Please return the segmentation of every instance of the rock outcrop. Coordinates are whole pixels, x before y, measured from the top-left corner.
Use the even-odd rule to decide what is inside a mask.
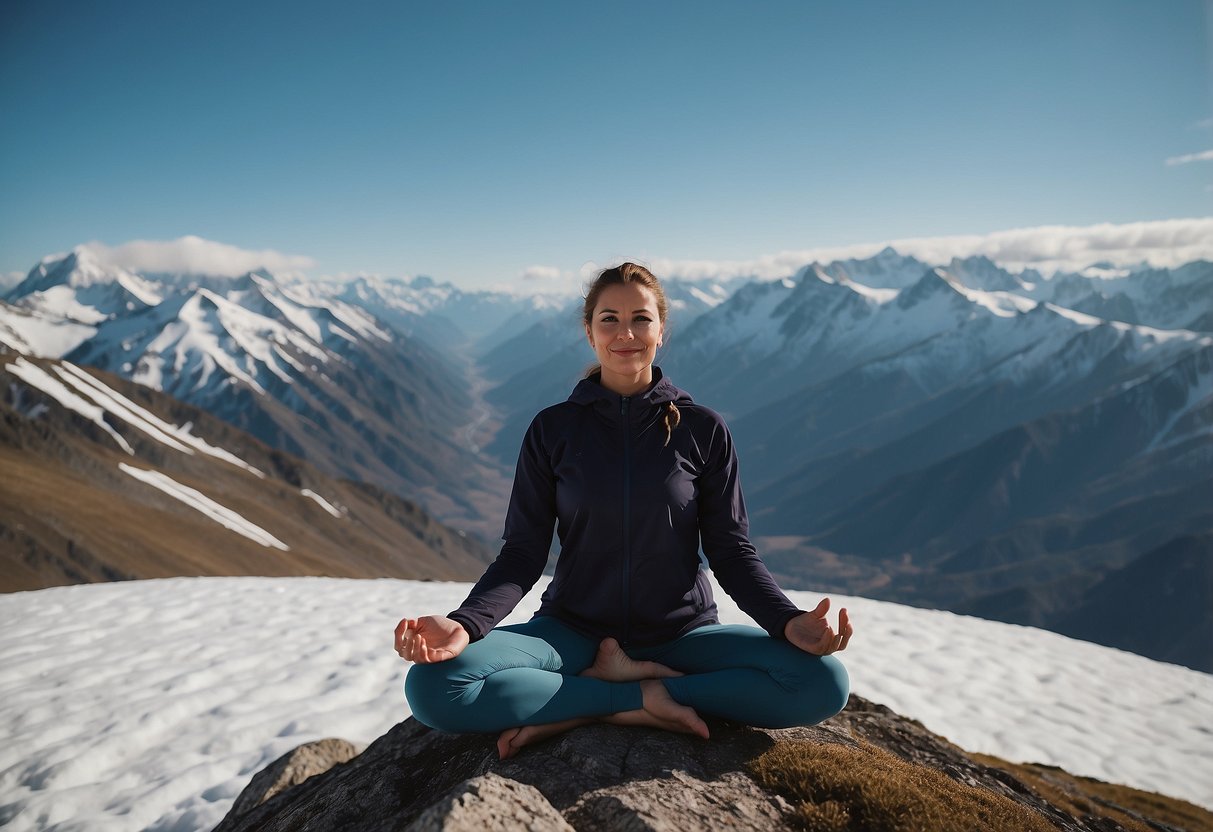
[[[357,756],[360,748],[343,739],[330,738],[301,745],[279,758],[256,774],[237,798],[229,814],[230,818],[243,815],[278,794]]]
[[[552,830],[703,830],[979,828],[1083,830],[1213,828],[1213,813],[1156,795],[1079,778],[1049,767],[997,765],[1000,761],[972,756],[915,722],[853,695],[846,710],[819,726],[769,731],[710,719],[711,741],[647,729],[592,724],[527,748],[511,760],[499,761],[493,736],[443,734],[408,718],[347,762],[338,762],[348,749],[337,751],[331,769],[304,779],[296,766],[302,760],[317,760],[316,747],[296,749],[257,775],[215,832],[298,830]]]

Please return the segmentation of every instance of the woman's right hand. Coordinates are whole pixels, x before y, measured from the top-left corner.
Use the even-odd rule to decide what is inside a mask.
[[[469,634],[459,623],[445,616],[424,616],[420,618],[403,618],[395,629],[395,651],[404,659],[419,663],[433,663],[451,659],[459,655],[470,642]]]

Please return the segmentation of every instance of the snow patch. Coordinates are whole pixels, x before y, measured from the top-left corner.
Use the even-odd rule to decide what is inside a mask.
[[[711,294],[695,286],[691,286],[689,292],[694,298],[710,308],[714,308],[725,300],[724,296],[716,294]]]
[[[104,409],[82,398],[53,377],[40,367],[19,356],[15,363],[7,364],[5,369],[56,400],[63,406],[77,413],[102,428],[129,454],[134,455],[134,451],[127,441],[104,420]]]
[[[319,506],[333,516],[339,518],[345,516],[345,511],[334,506],[314,491],[305,488],[300,491],[302,495],[311,499],[316,502]]]
[[[1103,319],[1051,303],[1045,302],[1044,307],[1064,318],[1085,327],[1096,327],[1107,322]]]
[[[889,288],[878,288],[870,287],[854,281],[848,281],[846,285],[853,291],[865,298],[869,299],[880,305],[886,304],[895,299],[900,290]]]
[[[0,340],[16,350],[39,357],[58,358],[70,352],[96,334],[97,328],[93,326],[11,306],[0,302]]]
[[[142,469],[120,462],[119,469],[138,480],[158,489],[191,507],[223,526],[261,545],[289,552],[289,547],[265,530],[247,520],[237,513],[207,497],[197,490],[179,483],[161,472]]]
[[[192,455],[195,451],[227,462],[250,472],[263,480],[266,475],[237,456],[192,434],[191,429],[167,422],[133,402],[75,365],[65,362],[54,368],[59,375],[83,393],[88,395],[104,408],[154,439],[179,451]]]

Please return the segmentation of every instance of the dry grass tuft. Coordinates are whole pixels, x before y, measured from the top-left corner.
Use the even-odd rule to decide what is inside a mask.
[[[930,830],[934,832],[970,832],[975,829],[1026,830],[1052,831],[1053,825],[1035,811],[987,789],[958,783],[940,772],[911,763],[866,742],[856,748],[831,744],[780,742],[749,764],[760,783],[788,797],[796,808],[796,818],[809,832],[882,832],[886,830]]]

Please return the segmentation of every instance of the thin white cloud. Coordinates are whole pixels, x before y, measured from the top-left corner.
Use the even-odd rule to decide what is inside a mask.
[[[521,280],[529,282],[550,282],[558,280],[562,277],[562,273],[560,269],[556,267],[541,265],[533,265],[526,268],[520,275]]]
[[[748,260],[717,261],[657,259],[650,266],[660,276],[706,279],[751,276],[771,279],[790,275],[808,263],[871,257],[887,246],[931,265],[945,265],[954,257],[985,256],[1012,272],[1031,268],[1048,275],[1060,271],[1077,271],[1099,261],[1118,266],[1136,266],[1143,263],[1158,267],[1172,267],[1196,260],[1213,260],[1213,217],[1116,224],[1107,223],[1089,226],[1044,226],[1008,230],[979,235],[894,239],[877,242],[781,252]]]
[[[1205,151],[1168,158],[1164,164],[1171,166],[1189,163],[1199,161],[1213,161],[1213,149]]]
[[[99,261],[132,271],[200,274],[224,276],[238,276],[262,267],[276,274],[293,274],[315,267],[315,262],[311,257],[285,254],[272,250],[252,251],[190,235],[169,241],[136,240],[112,247],[99,242],[91,242],[84,245]]]

